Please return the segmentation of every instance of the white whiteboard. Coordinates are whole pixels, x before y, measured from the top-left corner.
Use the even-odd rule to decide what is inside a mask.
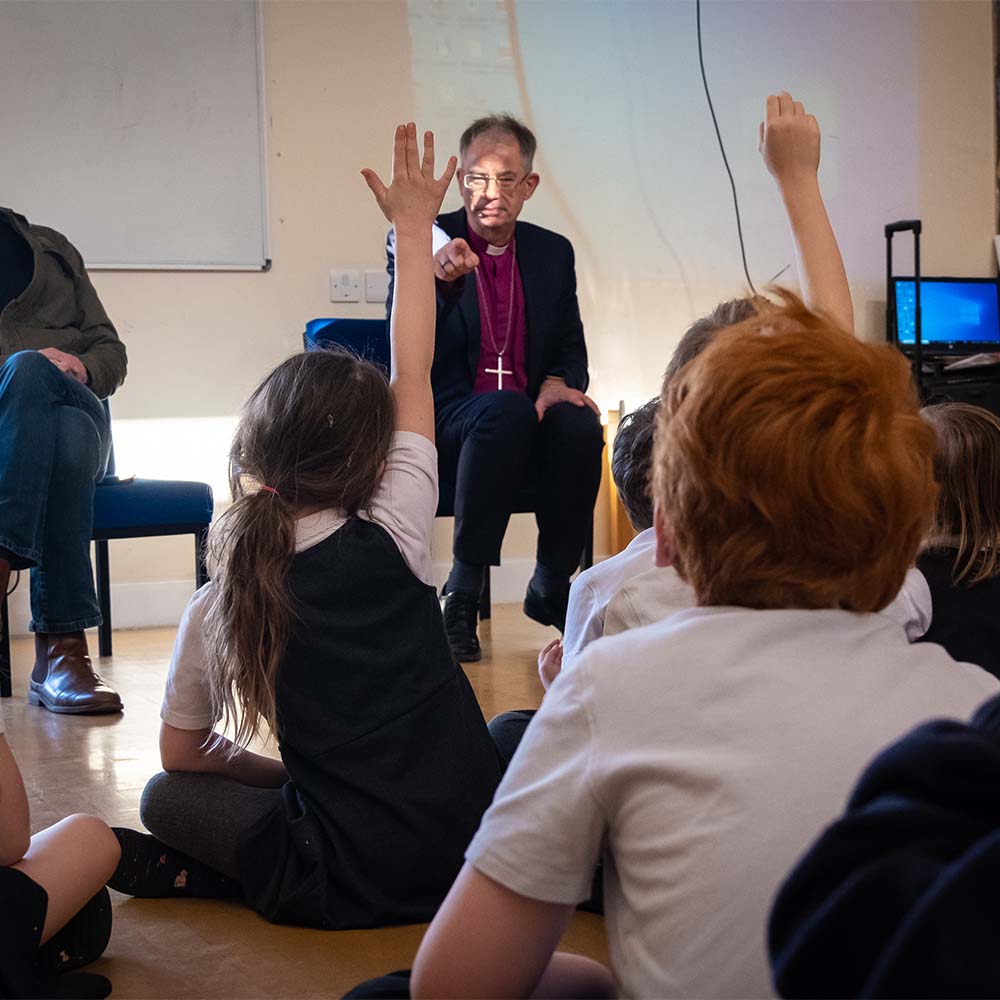
[[[0,0],[0,203],[68,235],[92,268],[260,269],[268,266],[265,135],[259,7],[256,0]]]

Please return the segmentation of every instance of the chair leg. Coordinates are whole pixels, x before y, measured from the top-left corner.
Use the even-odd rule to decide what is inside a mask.
[[[479,616],[481,621],[489,620],[491,616],[491,566],[487,565],[484,570],[484,580],[480,595]]]
[[[196,588],[202,587],[209,579],[206,562],[206,557],[208,533],[207,527],[195,533],[195,554]]]
[[[0,697],[7,698],[12,697],[12,680],[9,623],[9,610],[7,597],[3,596],[0,612],[0,627],[2,627],[2,639],[0,639]]]
[[[102,617],[102,623],[99,629],[99,655],[103,657],[112,655],[112,631],[109,556],[108,540],[98,538],[95,542],[95,558],[97,581],[98,602]]]

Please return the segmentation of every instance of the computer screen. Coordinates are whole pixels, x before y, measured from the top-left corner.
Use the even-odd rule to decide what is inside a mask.
[[[1000,309],[998,305],[998,282],[994,279],[921,278],[921,341],[929,352],[970,353],[1000,349]],[[895,278],[897,342],[903,349],[915,343],[915,281],[911,278]]]

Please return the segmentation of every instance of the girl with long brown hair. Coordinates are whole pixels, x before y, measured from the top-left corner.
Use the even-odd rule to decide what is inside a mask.
[[[927,544],[916,564],[929,583],[934,616],[923,640],[942,644],[956,659],[976,663],[1000,678],[1000,418],[988,410],[964,403],[948,403],[925,407],[923,415],[937,433],[935,473],[939,486],[938,500]]]
[[[244,407],[231,452],[232,506],[213,528],[210,550],[212,581],[193,598],[178,634],[163,704],[160,742],[163,770],[145,788],[140,814],[153,836],[118,829],[124,857],[110,885],[136,896],[242,896],[269,920],[335,928],[428,920],[446,893],[499,778],[499,761],[470,685],[449,650],[431,574],[430,537],[438,496],[431,371],[436,316],[430,229],[456,165],[453,157],[440,180],[434,178],[433,136],[425,134],[422,160],[413,124],[396,129],[392,181],[388,189],[370,169],[363,176],[397,235],[397,292],[391,320],[392,377],[345,352],[311,352],[287,359],[263,380]],[[251,752],[248,744],[269,731],[282,752],[280,761]]]

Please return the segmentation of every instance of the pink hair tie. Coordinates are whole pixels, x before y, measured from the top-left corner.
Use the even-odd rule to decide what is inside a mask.
[[[271,486],[265,485],[261,485],[261,490],[266,491],[276,496],[280,496],[277,490]]]

